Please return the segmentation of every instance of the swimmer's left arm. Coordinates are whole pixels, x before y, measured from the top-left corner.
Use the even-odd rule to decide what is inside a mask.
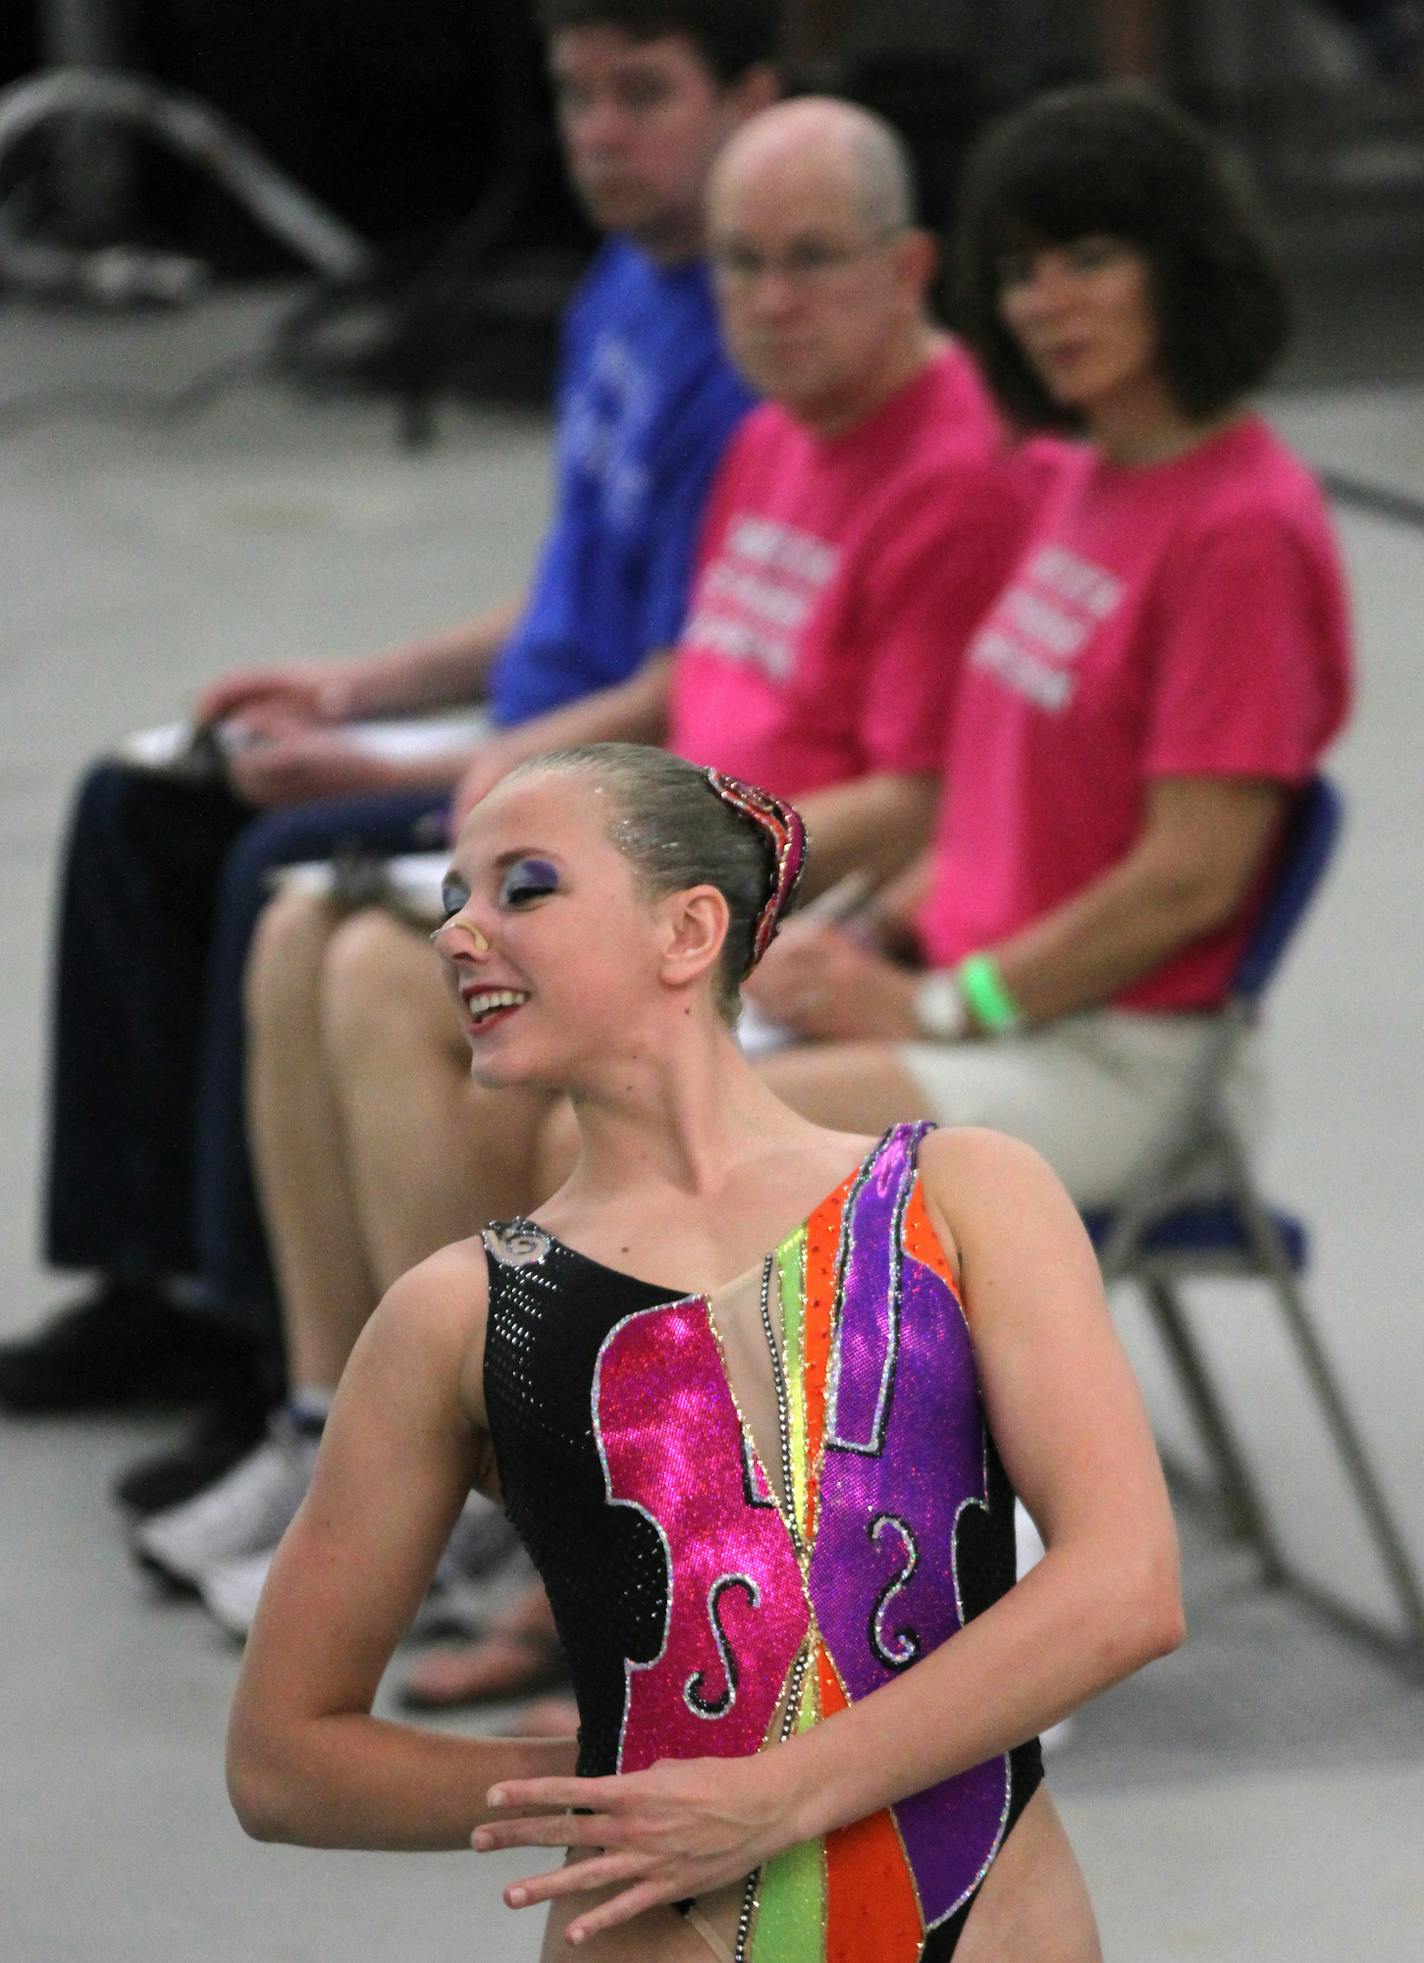
[[[1173,1520],[1146,1413],[1110,1318],[1095,1258],[1073,1206],[1050,1170],[1026,1147],[989,1133],[936,1133],[921,1151],[923,1184],[958,1253],[985,1404],[1009,1476],[1043,1533],[1048,1553],[1019,1585],[912,1669],[838,1715],[753,1759],[662,1762],[645,1772],[594,1781],[502,1781],[492,1805],[592,1808],[591,1816],[498,1821],[475,1834],[475,1847],[586,1845],[604,1850],[585,1863],[521,1883],[505,1897],[515,1906],[618,1883],[624,1891],[576,1918],[569,1935],[587,1937],[656,1905],[704,1893],[746,1873],[788,1846],[818,1837],[1008,1750],[1180,1642],[1183,1632]]]

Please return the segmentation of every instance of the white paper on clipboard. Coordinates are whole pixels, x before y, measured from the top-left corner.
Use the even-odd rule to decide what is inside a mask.
[[[385,761],[417,763],[459,748],[475,747],[491,733],[490,717],[483,710],[470,710],[446,715],[380,719],[322,726],[334,730],[360,752]],[[200,744],[206,739],[216,753],[215,761],[232,754],[252,740],[239,721],[217,725],[205,732],[192,722],[176,721],[131,733],[116,746],[116,757],[134,767],[162,775],[185,776],[193,774]]]

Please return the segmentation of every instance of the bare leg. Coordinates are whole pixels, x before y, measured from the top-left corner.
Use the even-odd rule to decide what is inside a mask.
[[[553,1618],[542,1584],[536,1580],[529,1582],[475,1641],[430,1651],[409,1671],[402,1694],[403,1702],[417,1708],[450,1708],[521,1697],[566,1680]],[[577,1730],[576,1714],[570,1730]]]
[[[439,1247],[475,1232],[488,1220],[526,1211],[534,1203],[535,1142],[552,1100],[548,1093],[522,1090],[485,1091],[469,1077],[469,1052],[431,950],[421,936],[386,914],[371,912],[348,920],[333,937],[323,971],[322,1017],[325,1046],[348,1147],[363,1244],[380,1289]]]
[[[806,1044],[770,1054],[757,1067],[768,1086],[800,1115],[819,1125],[846,1131],[879,1132],[892,1125],[930,1116],[923,1094],[899,1062],[893,1050],[882,1043]]]
[[[320,1017],[321,973],[339,917],[320,899],[279,894],[262,914],[248,968],[248,1110],[254,1162],[282,1297],[289,1380],[293,1386],[333,1388],[374,1300],[374,1284],[366,1261],[342,1137],[341,1116],[322,1043]]]

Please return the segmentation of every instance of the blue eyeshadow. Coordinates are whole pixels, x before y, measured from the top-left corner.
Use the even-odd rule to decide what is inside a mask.
[[[549,861],[535,856],[519,860],[506,874],[500,892],[500,904],[515,904],[557,892],[561,886],[558,869]]]
[[[443,919],[450,919],[464,908],[470,897],[470,887],[460,875],[452,871],[446,874],[442,882],[440,901]]]

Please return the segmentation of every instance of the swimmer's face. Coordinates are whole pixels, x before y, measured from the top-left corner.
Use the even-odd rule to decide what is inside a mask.
[[[554,771],[508,779],[477,805],[459,834],[445,888],[446,920],[434,936],[472,1053],[473,1076],[489,1088],[519,1084],[575,1089],[594,1065],[637,1044],[649,1013],[666,997],[669,977],[677,978],[677,898],[650,903],[629,860],[607,835],[617,816],[610,791],[576,772]]]

